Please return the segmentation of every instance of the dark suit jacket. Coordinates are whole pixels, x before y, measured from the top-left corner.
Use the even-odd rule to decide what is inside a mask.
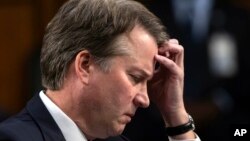
[[[11,140],[12,141],[65,141],[65,139],[61,131],[56,123],[50,114],[41,100],[38,94],[32,98],[28,103],[26,107],[17,115],[8,119],[0,124],[0,140],[3,141]],[[123,136],[117,136],[119,137],[113,137],[105,140],[110,141],[129,141]]]

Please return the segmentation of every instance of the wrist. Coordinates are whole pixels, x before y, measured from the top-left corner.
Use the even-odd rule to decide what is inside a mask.
[[[165,126],[168,127],[173,127],[187,123],[189,120],[188,116],[190,115],[184,110],[182,110],[180,111],[171,113],[167,113],[163,115],[163,118],[165,122]]]
[[[188,117],[185,117],[189,119],[188,120],[186,123],[177,125],[176,126],[172,126],[166,127],[166,132],[168,136],[180,136],[186,134],[193,135],[195,134],[191,134],[195,128],[194,122],[192,117],[189,114]]]

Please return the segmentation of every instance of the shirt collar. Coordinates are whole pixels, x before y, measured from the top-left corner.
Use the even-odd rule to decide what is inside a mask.
[[[47,97],[43,91],[40,91],[39,95],[42,101],[57,124],[62,132],[63,135],[66,141],[87,141],[86,137],[85,136],[78,127],[73,121],[70,117],[69,117],[54,103]]]

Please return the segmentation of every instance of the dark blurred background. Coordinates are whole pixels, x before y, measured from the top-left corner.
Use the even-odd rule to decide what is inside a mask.
[[[185,49],[185,96],[188,112],[192,115],[195,120],[197,127],[196,131],[203,140],[222,140],[227,140],[227,130],[230,125],[236,123],[249,123],[249,96],[248,82],[250,79],[249,43],[250,23],[250,1],[246,0],[138,0],[146,6],[163,21],[171,38],[177,38]],[[39,59],[40,50],[45,27],[65,0],[0,0],[0,121],[16,113],[23,108],[32,95],[36,94],[42,89],[40,80]],[[166,138],[162,121],[159,113],[152,103],[149,108],[145,110],[141,109],[137,112],[134,120],[129,124],[124,133],[131,138],[132,141],[163,140]],[[138,129],[142,131],[141,134],[137,134]]]
[[[61,5],[63,2],[63,0],[0,0],[0,108],[2,112],[11,115],[17,112],[24,106],[27,101],[34,93],[36,88],[40,83],[39,71],[39,61],[34,60],[39,58],[39,51],[41,47],[41,44],[44,31],[46,25]]]

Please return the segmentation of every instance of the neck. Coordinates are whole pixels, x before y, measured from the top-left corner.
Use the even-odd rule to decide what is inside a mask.
[[[44,92],[50,99],[55,104],[69,117],[73,120],[78,127],[84,134],[88,141],[92,141],[96,138],[94,137],[89,135],[88,132],[86,125],[87,125],[85,121],[82,116],[84,115],[78,115],[79,111],[76,110],[80,109],[76,106],[78,106],[78,103],[73,99],[77,99],[72,96],[77,95],[76,93],[70,92],[63,90],[55,90],[57,91],[51,90],[46,90],[48,91]]]

